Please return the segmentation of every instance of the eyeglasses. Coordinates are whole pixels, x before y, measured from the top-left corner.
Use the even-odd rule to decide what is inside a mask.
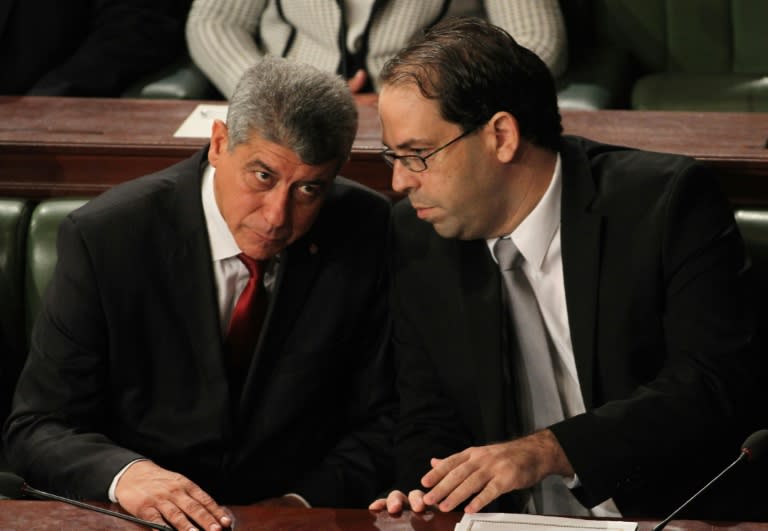
[[[397,159],[402,163],[404,167],[413,172],[422,172],[428,169],[426,160],[441,151],[470,134],[476,131],[479,127],[475,127],[466,131],[457,137],[428,154],[424,156],[416,155],[398,155],[390,149],[386,149],[381,152],[381,156],[390,167],[393,167]]]

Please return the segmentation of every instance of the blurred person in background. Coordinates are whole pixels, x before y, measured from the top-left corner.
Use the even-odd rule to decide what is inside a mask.
[[[519,42],[539,55],[556,77],[564,72],[567,61],[567,41],[564,20],[557,0],[343,0],[318,0],[311,2],[288,0],[194,0],[186,23],[186,35],[190,56],[226,99],[230,97],[239,78],[246,69],[268,54],[311,64],[321,69],[338,73],[347,79],[351,90],[356,93],[378,91],[378,74],[385,62],[420,31],[453,14],[479,14],[511,33]]]
[[[189,0],[4,0],[0,5],[0,94],[11,95],[115,97],[143,76],[153,73],[174,60],[183,49],[183,17],[188,9]]]

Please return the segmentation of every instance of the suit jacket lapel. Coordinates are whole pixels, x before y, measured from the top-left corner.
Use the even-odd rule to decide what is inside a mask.
[[[571,337],[580,384],[586,408],[590,409],[593,405],[593,374],[595,353],[595,338],[598,326],[596,321],[602,217],[590,209],[596,193],[590,169],[590,163],[584,151],[573,140],[566,137],[561,155],[563,180],[562,203],[561,244],[566,298]]]
[[[463,319],[467,326],[467,347],[472,349],[468,352],[461,352],[458,357],[466,366],[462,368],[469,374],[475,374],[474,380],[482,426],[482,431],[490,441],[508,435],[505,422],[507,415],[513,414],[513,408],[507,407],[512,403],[506,394],[511,391],[505,384],[505,379],[508,374],[504,369],[507,360],[503,351],[502,338],[498,332],[502,326],[506,326],[502,320],[502,308],[500,294],[500,272],[491,258],[484,240],[478,240],[467,242],[459,242],[459,248],[461,268],[461,292],[457,300],[462,302],[461,310]],[[458,342],[461,348],[465,347],[463,343]]]
[[[178,313],[195,355],[213,382],[220,382],[222,393],[226,396],[225,384],[226,380],[223,364],[222,338],[210,248],[201,198],[201,183],[203,156],[208,150],[204,149],[184,166],[179,168],[176,193],[173,206],[177,232],[172,234],[167,244],[169,248],[167,270],[168,284],[174,295]]]
[[[322,242],[318,240],[315,231],[311,231],[284,250],[280,257],[280,262],[274,287],[270,296],[270,303],[262,328],[263,332],[260,337],[244,388],[246,390],[250,387],[261,364],[268,362],[268,353],[279,353],[288,336],[293,329],[295,322],[303,308],[316,277],[322,258],[323,249]],[[243,399],[253,398],[255,394],[246,392]],[[247,404],[242,404],[246,410]]]

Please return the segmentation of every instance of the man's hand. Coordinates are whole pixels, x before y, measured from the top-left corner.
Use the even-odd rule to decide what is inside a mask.
[[[364,70],[360,69],[350,78],[346,81],[350,90],[355,96],[356,103],[364,105],[374,105],[378,100],[378,95],[374,92],[365,93],[360,91],[365,87],[367,80],[367,74]]]
[[[185,531],[195,529],[199,526],[209,531],[218,531],[231,525],[231,519],[227,514],[210,496],[194,483],[180,474],[166,470],[150,461],[138,461],[126,469],[115,488],[115,495],[120,505],[128,512],[140,518],[160,524],[167,522],[177,529]]]
[[[360,93],[367,81],[367,75],[365,71],[359,68],[352,77],[347,80],[348,87],[353,94]]]
[[[423,500],[424,492],[420,490],[411,490],[407,496],[399,490],[392,490],[385,500],[381,498],[376,500],[369,505],[369,510],[379,511],[385,509],[391,514],[396,514],[410,508],[414,512],[421,512],[425,511],[427,507]]]
[[[526,437],[503,443],[471,448],[443,459],[431,459],[432,470],[422,477],[422,485],[430,490],[422,497],[423,504],[437,505],[440,511],[450,511],[473,494],[478,493],[466,507],[464,512],[475,513],[502,494],[514,490],[524,489],[533,486],[550,474],[573,475],[574,471],[563,450],[552,432],[548,430],[542,430]]]

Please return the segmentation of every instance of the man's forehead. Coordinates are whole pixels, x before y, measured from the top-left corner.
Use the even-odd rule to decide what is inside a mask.
[[[382,141],[391,148],[404,148],[412,145],[429,143],[441,136],[444,130],[452,129],[455,124],[447,121],[440,115],[438,102],[424,97],[414,83],[393,85],[386,88],[391,92],[386,93],[382,90],[379,103],[379,109],[382,128]]]
[[[323,180],[332,180],[335,176],[339,161],[333,160],[315,164],[311,164],[304,162],[296,151],[284,145],[267,139],[260,135],[251,135],[246,143],[240,145],[244,163],[246,167],[261,168],[277,174],[288,168],[293,169],[301,167],[301,173],[314,179]]]

